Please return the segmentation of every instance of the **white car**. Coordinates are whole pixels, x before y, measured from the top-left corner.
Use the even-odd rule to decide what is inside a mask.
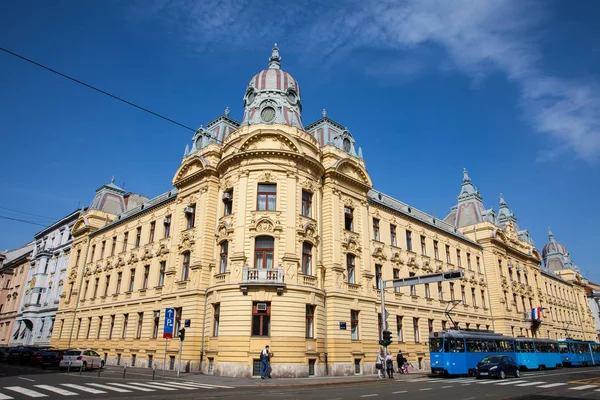
[[[80,368],[81,366],[85,369],[103,368],[104,362],[101,358],[99,354],[92,350],[69,350],[64,352],[63,358],[60,362],[59,367],[64,368],[71,366],[71,368]]]

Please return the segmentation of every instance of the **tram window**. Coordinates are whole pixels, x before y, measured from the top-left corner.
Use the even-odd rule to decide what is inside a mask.
[[[434,339],[430,339],[430,352],[442,352],[443,349],[442,344],[442,339],[440,338],[436,338]]]
[[[446,338],[444,341],[444,352],[450,352],[450,339]]]
[[[566,344],[562,343],[560,344],[559,345],[560,353],[568,353],[568,349]]]
[[[455,351],[458,352],[464,352],[465,350],[465,348],[464,339],[458,338],[460,339],[456,339],[456,347]]]

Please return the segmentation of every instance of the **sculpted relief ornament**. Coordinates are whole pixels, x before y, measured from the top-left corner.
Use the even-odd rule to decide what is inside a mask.
[[[191,236],[190,232],[184,232],[182,236],[180,242],[178,246],[179,250],[190,250],[194,244],[195,242],[192,235]]]

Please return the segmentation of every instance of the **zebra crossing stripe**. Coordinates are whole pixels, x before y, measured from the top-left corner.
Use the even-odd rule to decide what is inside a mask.
[[[147,383],[135,382],[131,382],[129,383],[136,386],[140,386],[148,388],[156,389],[160,389],[170,391],[175,391],[178,389],[167,386],[165,386],[151,385]]]
[[[175,384],[180,384],[182,383],[188,385],[193,385],[205,388],[219,388],[232,389],[236,387],[229,386],[217,385],[204,383],[187,381],[183,382],[182,382],[171,381],[166,383]]]
[[[90,388],[80,385],[75,384],[63,383],[62,386],[64,386],[86,392],[94,394],[98,394],[107,393],[107,392],[102,390]]]
[[[24,388],[19,386],[11,386],[9,387],[4,387],[5,389],[13,391],[31,397],[48,397],[46,394],[40,393],[33,390]]]
[[[542,381],[538,381],[536,382],[531,382],[520,384],[515,385],[515,386],[522,387],[531,386],[541,384],[547,383]]]
[[[493,380],[486,380],[488,381],[483,381],[475,382],[478,384],[486,384],[497,383]]]
[[[541,388],[550,388],[554,387],[567,385],[567,383],[550,383],[552,384],[548,384],[539,386]]]
[[[155,389],[145,388],[146,387],[141,387],[131,384],[127,384],[115,383],[111,383],[111,385],[116,386],[133,389],[146,392],[150,392],[155,391]]]
[[[132,391],[130,390],[121,388],[107,385],[105,384],[91,383],[87,383],[87,385],[88,385],[104,389],[121,393],[128,393]]]
[[[194,390],[198,389],[198,387],[197,386],[189,385],[178,385],[178,387],[172,387],[176,385],[174,385],[166,383],[150,381],[146,382],[146,383],[152,386],[154,386],[162,389],[163,388],[177,389]]]
[[[207,386],[205,387],[201,385],[192,384],[186,383],[175,382],[171,384],[176,387],[184,387],[196,389],[201,388],[212,389],[216,389],[218,388]]]
[[[597,385],[583,385],[582,386],[572,387],[568,389],[570,390],[583,390],[597,387]]]
[[[75,396],[79,394],[68,390],[57,387],[56,387],[49,385],[34,385],[35,387],[49,391],[60,394],[66,396]]]
[[[14,399],[13,397],[0,393],[0,400],[5,400]]]
[[[495,383],[498,385],[511,385],[519,383],[524,383],[529,381],[523,380],[518,380],[516,381],[510,381],[499,383]]]

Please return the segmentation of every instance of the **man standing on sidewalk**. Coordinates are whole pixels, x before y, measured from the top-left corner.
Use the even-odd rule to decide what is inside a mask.
[[[267,375],[271,379],[270,368],[269,360],[270,356],[269,351],[269,347],[270,346],[266,345],[264,350],[262,351],[260,356],[261,364],[261,379],[265,379]]]

